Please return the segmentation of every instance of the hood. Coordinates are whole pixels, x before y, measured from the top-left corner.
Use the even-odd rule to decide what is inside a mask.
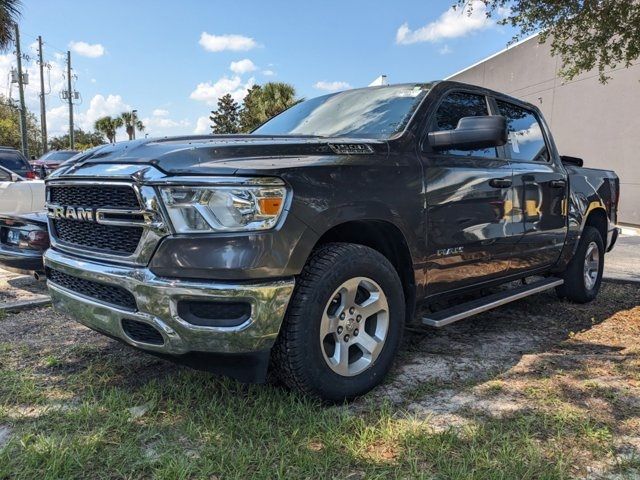
[[[383,140],[348,138],[332,138],[297,136],[220,135],[196,136],[137,140],[107,145],[93,149],[73,159],[76,166],[101,163],[150,164],[167,173],[177,174],[230,175],[239,170],[258,170],[266,168],[292,167],[316,161],[321,157],[327,159],[356,155],[386,155],[388,150],[387,142]]]
[[[33,212],[31,213],[20,214],[12,215],[0,215],[0,224],[7,225],[12,225],[21,226],[29,224],[35,224],[41,226],[46,226],[47,222],[47,216],[46,212]]]

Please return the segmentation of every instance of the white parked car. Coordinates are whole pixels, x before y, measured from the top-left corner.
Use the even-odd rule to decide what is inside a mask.
[[[41,211],[44,210],[45,202],[45,185],[43,180],[27,180],[17,174],[1,166],[0,167],[0,214],[17,214]]]

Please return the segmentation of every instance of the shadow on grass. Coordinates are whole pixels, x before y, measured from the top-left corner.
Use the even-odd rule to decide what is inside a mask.
[[[541,354],[521,375],[522,380],[542,380],[561,370],[575,376],[583,373],[589,356],[620,358],[621,344],[571,341],[575,333],[596,327],[616,313],[636,306],[638,289],[605,286],[601,300],[589,306],[577,306],[543,295],[438,331],[410,335],[392,381],[359,403],[361,408],[329,407],[274,386],[248,386],[171,364],[112,341],[95,345],[79,343],[55,351],[57,362],[39,363],[21,370],[6,372],[0,387],[0,424],[10,425],[13,436],[0,452],[0,477],[36,478],[139,477],[176,478],[430,478],[565,478],[583,470],[571,467],[588,459],[611,456],[613,428],[596,415],[580,414],[579,410],[559,409],[554,412],[525,409],[496,418],[462,410],[471,422],[463,428],[434,431],[426,419],[407,414],[404,403],[394,403],[388,388],[398,383],[404,394],[426,382],[438,380],[445,386],[423,390],[427,397],[462,381],[465,389],[502,376],[526,355]],[[413,377],[403,372],[403,366],[421,366]],[[562,393],[577,402],[585,400],[573,391]],[[19,414],[18,407],[34,406],[28,415]],[[131,407],[143,407],[141,416],[131,415]],[[21,356],[20,348],[2,354]],[[620,399],[620,392],[604,393]]]

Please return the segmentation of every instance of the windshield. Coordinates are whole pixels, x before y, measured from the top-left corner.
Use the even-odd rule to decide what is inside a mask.
[[[39,160],[47,162],[53,162],[57,163],[68,159],[77,154],[79,152],[73,151],[50,151],[42,156]]]
[[[330,137],[359,137],[381,139],[388,139],[405,128],[415,110],[429,91],[430,85],[402,85],[351,90],[319,97],[299,103],[268,121],[251,133],[265,135],[308,135]]]

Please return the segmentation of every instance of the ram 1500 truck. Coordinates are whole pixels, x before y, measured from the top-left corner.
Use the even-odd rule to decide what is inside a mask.
[[[615,245],[619,180],[613,172],[580,167],[581,159],[560,156],[543,117],[537,107],[499,93],[468,85],[445,81],[354,89],[301,102],[268,121],[250,134],[184,137],[134,141],[100,147],[55,172],[46,183],[51,247],[44,256],[48,283],[54,305],[88,327],[150,353],[247,381],[263,381],[269,369],[288,386],[327,401],[344,401],[366,393],[383,379],[397,353],[405,323],[438,327],[553,287],[560,296],[579,303],[593,300],[600,288],[605,253]]]

